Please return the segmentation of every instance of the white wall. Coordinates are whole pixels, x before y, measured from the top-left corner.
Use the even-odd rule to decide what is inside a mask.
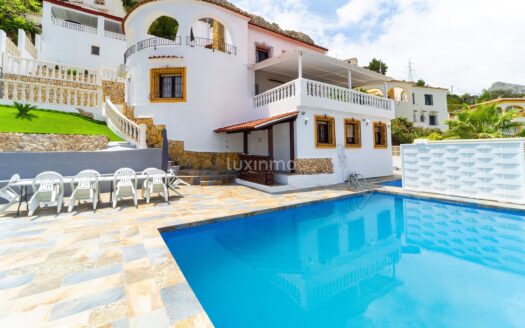
[[[390,121],[383,118],[339,112],[337,111],[329,111],[303,107],[298,111],[306,113],[304,115],[300,114],[296,122],[297,140],[296,158],[331,158],[335,168],[335,176],[338,182],[344,182],[348,177],[350,172],[356,171],[366,177],[371,177],[388,176],[393,174],[392,162]],[[315,143],[315,120],[314,115],[325,115],[335,117],[336,137],[337,148],[316,148]],[[361,148],[344,148],[344,119],[351,119],[353,118],[361,121]],[[387,124],[387,133],[388,147],[383,149],[375,149],[373,145],[373,122],[382,122]],[[362,119],[367,119],[370,123],[367,125]],[[340,151],[344,156],[340,157]]]
[[[247,56],[248,54],[247,62],[251,64],[255,63],[256,57],[256,43],[264,44],[272,48],[272,57],[276,57],[286,51],[297,49],[307,49],[323,53],[327,53],[324,50],[314,47],[305,44],[278,34],[250,24],[248,27],[248,49]]]
[[[90,68],[107,67],[116,69],[123,61],[124,53],[127,49],[125,41],[107,37],[104,34],[104,17],[98,15],[98,27],[97,34],[74,30],[70,29],[54,24],[51,19],[52,16],[51,9],[53,5],[47,2],[43,2],[42,32],[41,39],[42,48],[38,59],[72,65],[76,65]],[[91,46],[96,46],[100,47],[100,56],[91,55]]]
[[[236,152],[242,151],[242,134],[223,135],[212,132],[217,128],[257,118],[251,110],[252,106],[253,82],[250,77],[246,62],[247,18],[217,6],[201,2],[164,0],[145,4],[131,14],[125,24],[129,47],[137,42],[152,37],[146,34],[150,24],[162,14],[175,18],[179,24],[178,34],[182,40],[182,45],[144,49],[132,55],[127,61],[131,74],[130,94],[129,104],[135,106],[135,115],[152,117],[156,124],[166,124],[169,139],[185,141],[185,149],[193,151]],[[187,77],[186,102],[170,103],[150,103],[150,69],[160,67],[186,67]],[[191,47],[186,44],[186,37],[190,35],[190,27],[196,20],[208,17],[214,18],[221,22],[232,37],[232,42],[237,48],[237,55],[229,54],[200,47]],[[179,59],[150,60],[149,56],[174,55],[183,57]]]
[[[403,171],[403,190],[418,191],[464,197],[519,203],[525,204],[525,167],[523,151],[525,144],[525,139],[517,138],[513,139],[467,140],[432,142],[425,144],[411,144],[401,145],[401,151]]]

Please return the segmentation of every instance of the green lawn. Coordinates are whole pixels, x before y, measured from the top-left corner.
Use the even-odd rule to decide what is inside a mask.
[[[122,141],[122,139],[116,135],[107,127],[105,123],[93,120],[74,113],[67,113],[55,111],[43,110],[38,109],[30,111],[30,118],[24,118],[17,117],[18,111],[14,107],[4,106],[0,106],[0,132],[42,133],[63,134],[98,135],[104,135],[108,137],[110,141]]]

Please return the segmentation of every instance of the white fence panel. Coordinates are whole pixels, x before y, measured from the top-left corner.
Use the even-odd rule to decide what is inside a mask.
[[[434,142],[402,145],[401,150],[403,177],[403,189],[409,191],[417,191],[479,199],[483,199],[525,204],[525,139],[519,138],[512,139],[478,140],[466,140]]]

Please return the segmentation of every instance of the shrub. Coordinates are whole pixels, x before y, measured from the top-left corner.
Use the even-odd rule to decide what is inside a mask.
[[[17,102],[13,102],[15,107],[18,111],[17,117],[25,118],[30,117],[30,113],[29,112],[34,109],[37,109],[37,106],[35,106],[28,104],[22,104]]]

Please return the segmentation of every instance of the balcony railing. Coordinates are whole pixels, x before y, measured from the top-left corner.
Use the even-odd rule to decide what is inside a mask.
[[[165,46],[181,46],[181,37],[179,36],[174,40],[162,38],[151,38],[141,41],[127,49],[124,56],[124,62],[127,62],[128,57],[137,52],[147,48],[153,48]]]
[[[117,40],[126,41],[126,36],[123,34],[110,31],[105,30],[104,33],[105,36],[109,38],[112,38]]]
[[[186,45],[193,47],[197,46],[198,47],[203,47],[215,51],[219,51],[235,55],[237,54],[237,48],[236,46],[219,41],[214,41],[213,39],[198,37],[190,38],[192,37],[186,37]]]
[[[73,30],[90,33],[95,34],[97,34],[97,28],[72,22],[66,21],[58,18],[52,17],[52,22],[56,25],[57,25]]]
[[[161,46],[179,46],[182,44],[180,36],[177,36],[175,40],[173,40],[162,38],[152,38],[141,41],[127,49],[124,55],[124,62],[126,63],[129,57],[135,53],[147,48],[155,48]],[[197,37],[193,39],[187,36],[186,41],[186,45],[192,47],[202,47],[207,48],[213,51],[222,52],[229,54],[236,55],[237,53],[237,47],[223,42],[213,41],[212,39],[202,38]]]
[[[298,102],[305,101],[310,101],[310,105],[321,106],[331,103],[337,106],[337,103],[343,103],[362,106],[369,107],[383,111],[393,112],[394,108],[393,100],[368,94],[316,81],[305,79],[297,79],[277,87],[255,96],[253,99],[254,107],[257,108],[291,99],[296,98]]]

